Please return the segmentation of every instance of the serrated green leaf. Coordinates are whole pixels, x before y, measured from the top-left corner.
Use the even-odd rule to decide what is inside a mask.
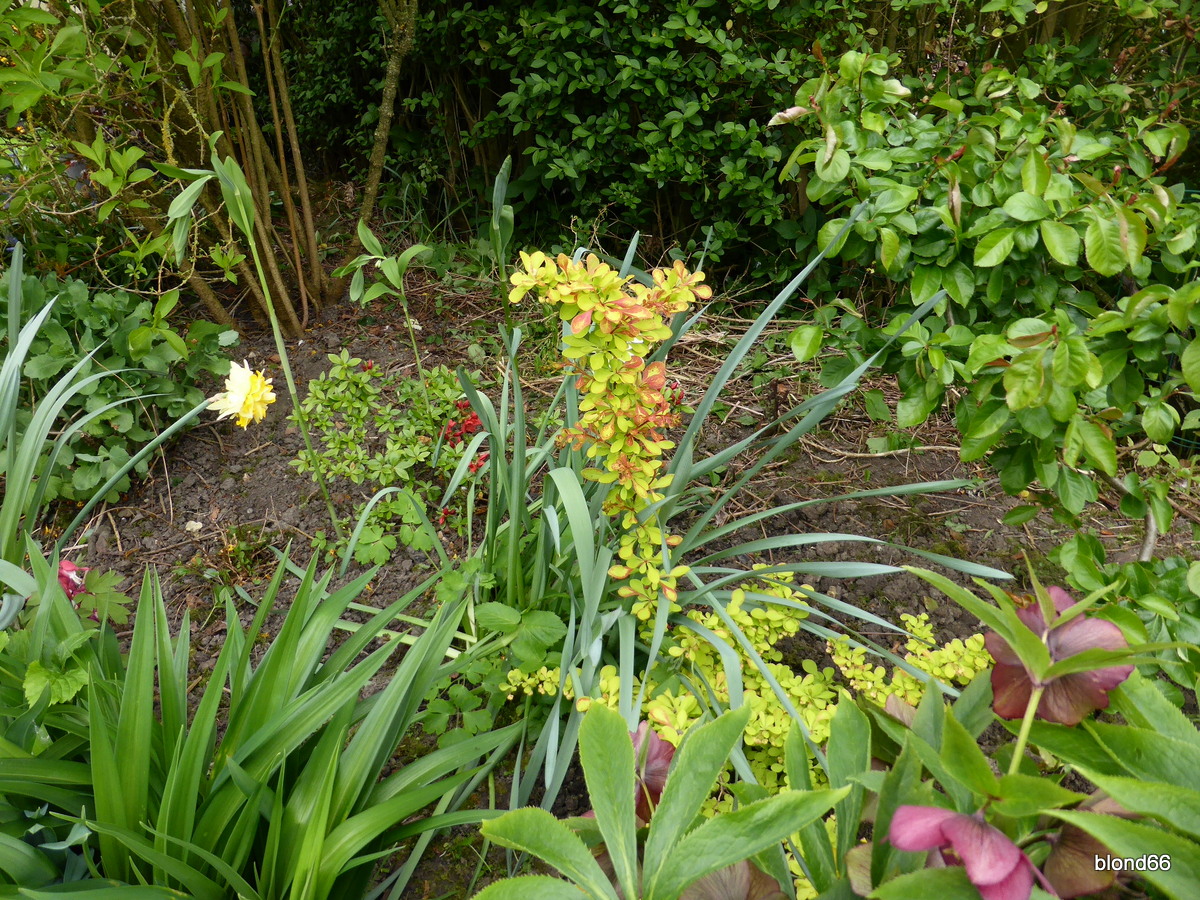
[[[940,900],[979,900],[980,894],[967,877],[965,869],[960,866],[950,866],[943,868],[921,869],[890,880],[876,888],[869,896],[873,900],[915,900],[919,898],[936,898]]]
[[[997,793],[998,781],[986,757],[974,738],[954,716],[946,716],[943,725],[943,741],[940,755],[943,764],[948,772],[973,792],[986,797]]]
[[[1080,802],[1085,799],[1085,795],[1065,789],[1050,779],[1021,774],[1003,775],[999,780],[996,793],[997,798],[992,807],[1002,815],[1016,818],[1034,815],[1048,809],[1058,808]]]
[[[1075,811],[1055,811],[1051,815],[1077,826],[1100,841],[1116,856],[1136,859],[1140,857],[1170,858],[1170,867],[1138,871],[1139,878],[1143,878],[1176,900],[1190,900],[1194,897],[1196,885],[1200,883],[1200,846],[1173,833],[1138,822],[1133,822],[1114,816]]]
[[[561,618],[557,614],[547,611],[532,611],[524,614],[521,618],[521,630],[531,639],[543,647],[551,647],[564,637],[567,629]]]
[[[27,702],[31,707],[41,698],[45,690],[49,688],[51,704],[63,703],[72,699],[88,682],[87,670],[77,665],[71,666],[64,670],[45,668],[40,661],[35,659],[27,667],[23,684],[23,691]]]
[[[504,633],[511,632],[521,624],[521,616],[519,612],[503,603],[495,602],[490,602],[478,605],[474,611],[477,624],[483,628]]]

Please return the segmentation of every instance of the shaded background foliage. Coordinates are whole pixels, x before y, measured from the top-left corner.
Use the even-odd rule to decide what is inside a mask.
[[[635,229],[653,237],[647,249],[696,251],[711,231],[710,259],[754,275],[780,276],[812,243],[823,220],[794,186],[775,179],[788,140],[763,127],[773,112],[789,104],[794,85],[823,71],[822,59],[868,45],[898,54],[894,70],[915,93],[969,94],[986,70],[1001,64],[1044,85],[1047,98],[1084,127],[1111,129],[1130,116],[1153,114],[1194,123],[1195,37],[1187,3],[995,1],[968,7],[947,2],[843,2],[609,0],[591,2],[421,3],[414,51],[405,62],[381,203],[401,216],[461,235],[477,228],[488,181],[509,153],[517,157],[510,192],[527,241],[562,240],[568,230],[612,232],[623,240]],[[288,61],[302,139],[332,171],[340,162],[350,169],[362,157],[377,115],[383,52],[379,16],[370,5],[298,3],[286,23]]]

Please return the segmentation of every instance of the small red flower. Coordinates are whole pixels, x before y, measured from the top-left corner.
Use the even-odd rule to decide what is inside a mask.
[[[91,570],[86,567],[80,567],[67,560],[62,560],[59,565],[58,580],[68,599],[72,600],[80,593],[84,593],[84,574]]]
[[[489,457],[489,453],[485,452],[478,455],[468,466],[468,470],[470,474],[475,474],[485,465]]]

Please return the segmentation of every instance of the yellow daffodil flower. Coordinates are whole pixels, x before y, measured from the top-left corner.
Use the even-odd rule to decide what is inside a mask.
[[[225,391],[216,395],[209,399],[209,408],[219,411],[218,419],[236,415],[238,426],[245,428],[252,421],[256,423],[261,421],[265,418],[267,406],[275,401],[277,395],[271,390],[272,380],[265,378],[261,372],[252,371],[246,362],[241,365],[233,362],[225,384]]]

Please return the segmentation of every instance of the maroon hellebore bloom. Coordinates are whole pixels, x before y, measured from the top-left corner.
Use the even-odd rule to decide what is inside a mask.
[[[657,733],[650,728],[649,722],[644,721],[638,725],[637,733],[631,733],[635,755],[637,786],[636,808],[638,817],[645,822],[649,822],[653,809],[660,799],[675,750],[674,746],[660,737]]]
[[[636,778],[635,791],[636,815],[644,823],[649,822],[651,815],[661,796],[675,750],[674,746],[662,738],[650,728],[649,722],[643,721],[636,732],[630,733],[634,749]],[[594,818],[594,811],[588,811],[583,818]]]
[[[1036,713],[1042,720],[1073,726],[1094,710],[1108,708],[1108,693],[1124,681],[1133,670],[1134,665],[1122,665],[1069,674],[1052,679],[1047,683]],[[1038,603],[1016,609],[1020,620],[1045,642],[1053,662],[1058,662],[1090,649],[1119,650],[1128,646],[1119,628],[1111,622],[1081,615],[1058,627],[1049,628]],[[996,662],[991,675],[994,698],[993,710],[1004,719],[1016,719],[1024,716],[1035,684],[1031,675],[1006,641],[993,631],[985,634],[985,646]],[[1050,587],[1047,591],[1059,615],[1075,603],[1062,588]]]
[[[59,565],[58,580],[68,599],[73,601],[77,594],[84,592],[84,575],[90,568],[80,567],[67,560],[62,560]]]
[[[896,809],[890,825],[888,839],[896,849],[909,852],[934,851],[943,863],[964,866],[968,878],[978,890],[983,900],[1030,900],[1034,878],[1033,865],[1021,850],[1004,834],[978,817],[933,807],[905,805]]]

